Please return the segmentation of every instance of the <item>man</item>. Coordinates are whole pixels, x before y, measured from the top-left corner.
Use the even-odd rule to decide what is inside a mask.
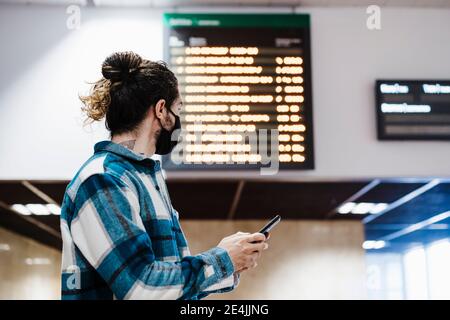
[[[253,234],[239,232],[222,239],[216,247],[194,256],[190,254],[186,240],[179,223],[179,215],[171,204],[159,162],[150,158],[154,154],[168,154],[176,144],[171,138],[173,132],[180,128],[179,114],[182,106],[177,79],[164,63],[145,60],[133,52],[120,52],[109,56],[102,65],[102,79],[95,83],[89,95],[81,98],[87,117],[95,121],[106,118],[106,125],[111,133],[111,141],[103,141],[96,144],[94,155],[85,162],[68,186],[63,202],[61,218],[61,228],[63,240],[62,285],[62,299],[200,299],[210,294],[230,291],[238,284],[240,273],[256,266],[256,262],[262,251],[268,248],[265,235],[257,233]]]

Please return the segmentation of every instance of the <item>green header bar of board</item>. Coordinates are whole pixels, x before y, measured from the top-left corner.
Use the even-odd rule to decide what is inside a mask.
[[[310,28],[310,18],[309,14],[206,14],[184,13],[165,13],[163,19],[164,25],[171,28],[186,27],[270,27],[277,28],[296,27]]]

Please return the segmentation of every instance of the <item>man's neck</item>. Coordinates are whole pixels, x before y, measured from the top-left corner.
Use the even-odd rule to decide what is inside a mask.
[[[136,153],[141,155],[151,157],[155,152],[155,143],[154,139],[148,139],[150,137],[137,134],[129,133],[124,133],[122,134],[116,135],[111,138],[112,142],[119,144]]]

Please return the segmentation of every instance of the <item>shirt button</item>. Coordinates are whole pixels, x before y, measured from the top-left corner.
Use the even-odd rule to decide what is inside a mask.
[[[159,191],[160,191],[160,187],[157,185],[155,185],[156,190]]]

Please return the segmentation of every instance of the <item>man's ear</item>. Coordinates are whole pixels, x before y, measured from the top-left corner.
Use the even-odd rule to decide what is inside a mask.
[[[155,105],[155,114],[158,119],[163,119],[164,117],[163,110],[165,107],[165,101],[164,99],[159,99]]]

